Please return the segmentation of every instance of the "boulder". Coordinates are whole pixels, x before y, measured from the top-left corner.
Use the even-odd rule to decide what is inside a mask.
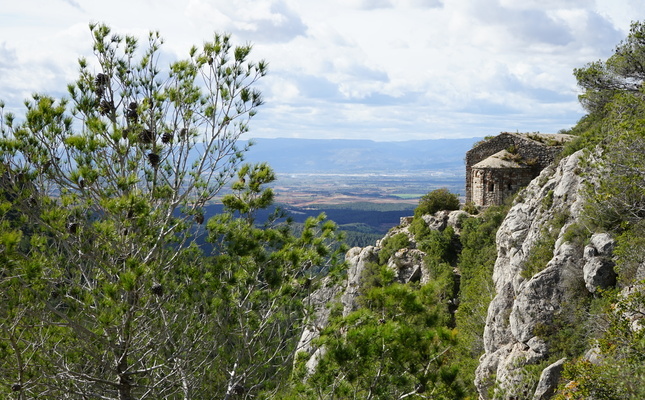
[[[439,211],[433,215],[431,214],[423,215],[422,218],[426,223],[428,227],[432,230],[443,231],[446,227],[448,225],[448,221],[450,213],[449,211]]]
[[[599,257],[595,257],[585,263],[583,268],[585,285],[589,292],[593,293],[599,289],[604,289],[609,287],[613,287],[616,283],[616,275],[614,268],[615,263],[610,259]]]
[[[544,369],[541,374],[538,384],[533,397],[533,400],[545,400],[550,399],[555,392],[561,375],[564,368],[564,364],[567,358],[562,358]]]
[[[452,227],[457,235],[461,234],[462,221],[467,217],[471,215],[467,212],[462,210],[457,210],[449,213],[448,216],[447,225]]]
[[[584,260],[583,275],[587,290],[592,293],[600,289],[604,289],[616,285],[616,274],[614,270],[615,263],[612,259],[613,250],[615,245],[615,242],[608,233],[592,234],[589,245],[585,246],[583,260]]]
[[[368,263],[374,262],[378,262],[378,249],[372,245],[364,248],[354,247],[348,251],[345,258],[348,265],[347,279],[345,283],[344,292],[340,298],[344,308],[343,315],[345,316],[357,309],[358,305],[355,301],[360,294],[360,286],[362,273]]]
[[[425,282],[429,279],[427,270],[423,264],[423,260],[426,255],[425,253],[417,249],[404,248],[399,250],[392,256],[388,262],[388,267],[396,271],[395,280],[400,283],[418,282],[419,281]]]
[[[313,345],[313,340],[319,337],[321,331],[328,323],[330,312],[329,304],[335,300],[342,291],[343,287],[332,282],[329,278],[324,278],[320,288],[313,292],[305,299],[305,303],[311,305],[312,314],[307,317],[308,323],[304,328],[296,349],[296,353],[305,352],[311,356],[306,365],[307,370],[309,374],[313,373],[318,361],[324,353],[324,348],[318,347]]]

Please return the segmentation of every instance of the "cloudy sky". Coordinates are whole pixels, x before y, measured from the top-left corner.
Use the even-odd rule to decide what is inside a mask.
[[[76,78],[78,56],[92,57],[88,22],[106,22],[115,32],[131,34],[145,39],[149,30],[159,30],[165,39],[164,51],[172,58],[185,58],[191,45],[200,45],[217,31],[231,33],[236,43],[254,43],[253,57],[269,62],[269,74],[260,84],[266,103],[252,122],[249,137],[346,138],[384,141],[422,139],[480,137],[506,131],[554,132],[572,126],[584,114],[577,101],[578,91],[571,71],[591,61],[607,58],[627,33],[631,21],[645,19],[645,8],[640,0],[188,0],[36,0],[4,1],[0,10],[0,96],[9,111],[21,114],[23,100],[35,91],[63,96],[66,84]]]

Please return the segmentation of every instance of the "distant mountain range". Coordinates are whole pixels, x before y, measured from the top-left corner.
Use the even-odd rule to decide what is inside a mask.
[[[268,162],[277,173],[350,173],[389,172],[393,171],[406,172],[437,170],[450,171],[463,169],[465,153],[481,138],[421,140],[396,142],[378,142],[366,140],[322,139],[303,139],[278,138],[274,139],[254,139],[255,144],[245,156],[246,162]]]

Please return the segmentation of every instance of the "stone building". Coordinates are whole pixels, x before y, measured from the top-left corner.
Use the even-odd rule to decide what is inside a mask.
[[[466,203],[471,202],[478,206],[486,206],[502,204],[504,200],[526,185],[539,174],[541,170],[554,161],[557,154],[561,151],[563,145],[573,137],[563,134],[517,133],[504,132],[499,135],[478,143],[466,153]]]

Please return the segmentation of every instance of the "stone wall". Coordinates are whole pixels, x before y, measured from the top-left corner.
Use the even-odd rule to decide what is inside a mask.
[[[505,132],[495,137],[476,144],[475,147],[466,153],[466,202],[474,202],[473,191],[473,166],[483,160],[500,151],[509,149],[513,147],[515,151],[526,163],[531,165],[532,178],[536,177],[540,171],[553,162],[556,156],[562,149],[562,145],[554,145],[549,143],[549,137],[553,137],[553,142],[562,143],[570,138],[566,135],[541,135],[535,134],[533,137],[543,140],[544,142],[539,141],[532,138],[531,134],[509,133]],[[527,185],[526,172],[521,172],[517,177],[519,181],[510,185],[517,188]],[[505,198],[507,194],[500,193],[489,197],[497,199]],[[497,201],[486,205],[502,203]],[[497,180],[503,180],[508,178],[501,177]],[[481,191],[477,195],[481,197]]]
[[[528,184],[536,175],[535,169],[531,168],[473,168],[471,189],[472,189],[471,201],[476,204],[482,206],[486,206],[502,204],[506,198],[510,197],[520,189]]]

